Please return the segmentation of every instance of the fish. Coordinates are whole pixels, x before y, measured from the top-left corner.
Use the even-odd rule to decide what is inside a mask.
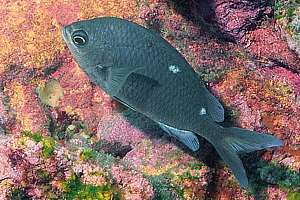
[[[206,87],[203,81],[181,54],[158,33],[128,20],[114,17],[100,17],[72,23],[62,28],[62,37],[79,66],[89,77],[91,81],[101,88],[114,99],[131,109],[144,115],[158,124],[166,133],[180,141],[192,151],[197,151],[201,149],[198,136],[204,138],[211,143],[225,163],[231,170],[241,187],[246,189],[250,186],[247,175],[239,155],[268,148],[282,146],[283,142],[275,136],[265,133],[260,133],[236,127],[224,127],[219,124],[224,121],[224,108],[220,102]]]

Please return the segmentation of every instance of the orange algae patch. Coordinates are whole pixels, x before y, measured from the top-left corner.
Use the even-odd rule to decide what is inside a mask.
[[[266,96],[269,97],[273,96],[276,97],[285,108],[289,108],[291,104],[291,99],[295,98],[295,95],[291,87],[287,84],[281,81],[279,81],[267,80],[265,83],[266,92]]]
[[[187,167],[189,162],[195,162],[193,157],[184,153],[184,151],[178,149],[174,144],[170,143],[161,143],[161,141],[152,140],[144,139],[127,154],[126,155],[125,160],[133,165],[137,169],[146,175],[153,176],[158,176],[169,172],[182,167]]]
[[[24,92],[25,94],[24,89],[20,83],[17,82],[12,85],[13,94],[11,98],[11,106],[16,110],[21,110],[23,109],[25,105],[25,100],[24,102],[25,97]],[[21,115],[21,114],[22,113],[18,112],[16,114],[16,119],[21,122],[22,126],[25,130],[30,130],[31,124],[29,119],[28,121],[28,116]]]
[[[247,97],[246,99],[250,104],[255,102],[253,101],[258,101],[262,109],[269,110],[266,106],[275,103],[283,108],[289,108],[293,103],[293,99],[295,99],[295,94],[291,86],[285,82],[278,80],[264,79],[256,72],[246,71],[246,69],[239,69],[229,72],[224,78],[221,84],[217,86],[220,93],[226,93],[226,95],[221,95],[223,96],[223,100],[229,104],[232,104],[232,99],[230,99],[230,95],[232,97],[236,95]]]
[[[4,89],[4,93],[10,97],[10,106],[12,111],[13,109],[16,119],[16,123],[14,129],[15,132],[18,132],[26,130],[29,131],[41,131],[45,129],[44,125],[46,122],[46,117],[44,112],[39,105],[37,96],[34,92],[35,87],[31,85],[23,85],[15,80],[8,86]]]
[[[25,98],[25,90],[23,86],[20,83],[16,82],[12,84],[12,88],[13,94],[10,100],[11,100],[11,106],[17,111],[16,114],[16,118],[21,124],[23,130],[31,130],[32,124],[30,119],[29,118],[28,114],[22,114],[21,112],[17,112],[23,110],[26,105],[24,104],[26,103]]]
[[[156,168],[152,166],[144,166],[140,167],[142,168],[141,170],[143,173],[144,174],[151,176],[158,176],[163,174],[167,172],[172,169],[178,165],[178,163],[173,163],[157,168]]]
[[[2,16],[0,24],[0,32],[3,38],[4,44],[2,42],[0,53],[1,71],[3,72],[8,64],[22,64],[27,68],[41,68],[45,63],[50,61],[62,51],[63,45],[60,36],[59,26],[46,14],[44,5],[37,2],[27,1],[2,1],[0,4],[0,12]]]
[[[23,102],[24,96],[24,90],[21,84],[17,82],[14,82],[12,85],[13,90],[13,94],[10,100],[12,107],[17,108],[22,108],[24,105],[24,100]]]
[[[4,72],[9,64],[22,64],[27,68],[41,68],[52,61],[64,51],[64,45],[61,36],[61,30],[62,26],[81,19],[85,19],[102,16],[115,16],[132,19],[138,21],[137,11],[138,7],[135,1],[103,1],[83,0],[79,1],[71,0],[50,0],[46,2],[40,1],[32,1],[13,0],[9,1],[0,1],[0,32],[2,36],[2,41],[0,45],[0,74]]]
[[[80,18],[84,18],[84,19],[97,17],[102,16],[112,16],[124,18],[133,20],[134,21],[138,21],[139,19],[137,14],[138,12],[138,8],[137,1],[127,0],[120,1],[118,0],[111,0],[87,1],[82,0],[81,2],[80,0]]]
[[[149,140],[144,140],[140,145],[138,148],[142,148],[140,150],[143,154],[143,155],[140,166],[138,166],[143,173],[148,175],[157,176],[165,173],[180,164],[178,160],[179,155],[184,153],[179,151],[178,151],[173,144],[156,144]],[[144,152],[141,151],[144,150]]]
[[[177,169],[176,169],[171,172],[172,176],[171,180],[174,185],[178,185],[183,189],[183,193],[184,199],[188,200],[199,199],[205,199],[206,189],[207,184],[208,186],[209,168],[206,166],[197,167],[197,169],[193,169],[193,167],[184,165]]]
[[[278,68],[275,69],[261,69],[257,71],[253,71],[245,69],[241,69],[230,72],[226,75],[224,77],[222,82],[215,86],[215,90],[220,94],[224,103],[232,107],[237,109],[240,113],[238,121],[239,125],[245,128],[255,128],[261,131],[272,133],[284,140],[286,145],[290,145],[299,143],[299,133],[300,127],[298,123],[300,119],[298,115],[300,111],[297,101],[297,97],[298,79],[281,68],[281,71],[287,74],[277,74]]]
[[[241,77],[241,75],[245,73],[245,69],[235,69],[237,70],[232,70],[231,72],[227,74],[222,83],[220,87],[218,88],[221,90],[221,94],[224,90],[226,90],[226,89],[228,85],[230,89],[232,89],[239,84]],[[225,85],[225,88],[224,87]]]

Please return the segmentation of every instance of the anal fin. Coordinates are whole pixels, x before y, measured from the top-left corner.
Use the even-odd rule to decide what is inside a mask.
[[[159,126],[166,132],[171,136],[175,137],[177,139],[184,144],[190,149],[193,151],[197,151],[200,147],[198,138],[197,137],[193,132],[184,130],[178,129],[175,128],[162,123],[158,122]]]

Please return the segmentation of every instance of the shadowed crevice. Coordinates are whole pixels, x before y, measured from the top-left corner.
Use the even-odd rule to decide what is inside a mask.
[[[217,24],[216,19],[215,6],[215,0],[168,0],[169,3],[171,8],[174,8],[177,12],[183,16],[188,20],[192,21],[195,25],[199,26],[202,30],[206,32],[213,37],[221,41],[228,42],[235,42],[235,38],[230,35],[223,32],[222,31]]]
[[[246,31],[252,30],[256,28],[264,19],[267,16],[271,17],[274,16],[274,11],[269,7],[275,4],[274,2],[269,0],[258,1],[244,0],[234,0],[230,1],[214,0],[168,0],[169,4],[179,13],[189,20],[193,21],[194,24],[199,26],[203,30],[207,31],[211,35],[222,41],[229,42],[233,42],[243,40]],[[236,17],[239,17],[239,20],[236,20]]]
[[[121,159],[125,157],[129,151],[130,152],[132,149],[133,148],[129,145],[125,145],[119,142],[112,142],[102,141],[98,143],[92,148],[97,151],[102,151],[105,153],[112,155],[112,156],[117,157]]]

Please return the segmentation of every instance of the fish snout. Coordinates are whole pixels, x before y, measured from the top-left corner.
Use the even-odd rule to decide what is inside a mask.
[[[61,31],[61,34],[65,42],[67,43],[69,43],[67,42],[71,40],[70,27],[71,26],[64,26]]]

